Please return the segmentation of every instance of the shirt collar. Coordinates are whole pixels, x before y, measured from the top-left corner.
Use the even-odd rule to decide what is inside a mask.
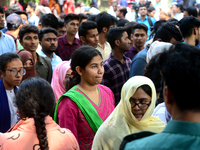
[[[5,37],[5,35],[0,29],[1,34],[0,38]]]
[[[66,33],[65,33],[62,38],[64,43],[65,44],[69,44],[66,37]],[[72,45],[74,44],[78,45],[79,43],[78,39],[74,37],[74,41]]]

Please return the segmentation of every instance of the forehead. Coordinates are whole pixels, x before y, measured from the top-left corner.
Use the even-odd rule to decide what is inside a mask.
[[[75,23],[75,24],[79,23],[79,20],[72,20],[67,24]]]
[[[27,20],[27,16],[24,14],[22,14],[18,15],[22,18],[26,18]]]
[[[145,30],[143,29],[135,29],[133,34],[146,34]]]
[[[57,36],[52,32],[48,32],[50,33],[45,33],[43,37],[44,38],[57,38]]]
[[[87,30],[87,35],[92,34],[98,34],[97,28],[93,29]]]
[[[25,33],[23,37],[23,38],[28,37],[33,37],[37,36],[38,38],[38,34],[31,32],[29,33]]]
[[[143,9],[147,9],[145,6],[144,7],[140,7],[139,10]]]
[[[19,68],[23,67],[22,61],[20,59],[16,58],[7,63],[6,67],[10,69],[13,68]]]
[[[128,37],[128,35],[126,31],[125,30],[122,34],[122,37]]]

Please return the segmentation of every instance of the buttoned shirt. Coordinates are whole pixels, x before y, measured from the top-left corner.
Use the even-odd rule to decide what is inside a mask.
[[[104,44],[104,50],[102,47],[98,42],[98,44],[96,49],[100,51],[102,55],[103,59],[104,62],[109,56],[112,50],[111,46],[110,45],[106,40]]]
[[[141,138],[142,136],[142,131],[141,134],[132,134],[132,137],[135,137],[135,140],[132,141],[127,143],[124,149],[125,150],[142,150],[146,149],[151,150],[200,150],[200,143],[199,145],[200,139],[200,123],[192,122],[188,122],[173,120],[171,120],[167,125],[163,131],[162,133],[155,134],[150,136]]]
[[[41,50],[41,51],[38,52],[39,55],[49,59],[51,63],[52,67],[52,72],[56,66],[61,62],[62,62],[62,59],[53,52],[53,55],[52,60],[48,57],[47,57],[45,53]]]
[[[70,60],[72,54],[75,50],[76,49],[82,45],[80,40],[76,38],[75,38],[73,43],[72,44],[72,45],[68,43],[67,39],[66,38],[66,34],[65,34],[62,36],[58,37],[58,47],[55,53],[64,61],[65,60]]]
[[[104,73],[103,77],[102,84],[110,88],[114,94],[115,96],[115,104],[116,106],[119,102],[121,98],[121,89],[124,83],[129,79],[129,75],[131,62],[130,58],[123,56],[124,60],[124,64],[123,64],[118,60],[111,54],[110,54],[109,58],[103,63],[104,69],[105,70]]]
[[[13,52],[13,54],[16,50],[16,48],[13,38],[11,36],[4,34],[1,30],[0,33],[1,31],[0,42],[0,55],[1,55],[8,52]]]

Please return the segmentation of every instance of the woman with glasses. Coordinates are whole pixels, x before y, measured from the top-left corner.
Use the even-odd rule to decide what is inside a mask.
[[[26,71],[23,67],[23,65],[19,55],[18,55],[14,53],[5,53],[0,56],[0,67],[1,77],[2,77],[0,81],[0,132],[5,132],[18,121],[17,107],[15,106],[13,102],[15,101],[15,95],[17,91],[17,86],[21,83],[23,75],[27,74],[26,73]]]
[[[162,131],[165,127],[165,123],[163,122],[157,117],[152,116],[155,107],[156,101],[156,93],[155,88],[153,82],[149,78],[142,76],[134,76],[127,81],[123,86],[121,93],[121,98],[120,102],[111,115],[107,119],[100,127],[97,132],[94,139],[92,149],[95,150],[106,149],[104,150],[111,149],[116,150],[120,148],[120,145],[124,137],[129,134],[138,132],[143,131],[150,131],[158,133]]]

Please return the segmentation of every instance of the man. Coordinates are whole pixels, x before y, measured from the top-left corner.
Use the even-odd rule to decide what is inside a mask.
[[[162,8],[160,12],[159,18],[161,19],[159,20],[166,20],[166,21],[170,19],[171,17],[171,13],[169,8]]]
[[[25,22],[26,21],[22,20],[20,16],[15,13],[13,13],[6,18],[7,26],[7,30],[6,34],[11,36],[12,37],[14,41],[16,46],[16,50],[18,50],[17,47],[18,41],[19,43],[18,39],[18,36],[20,29],[23,25]]]
[[[169,121],[163,132],[157,134],[150,132],[146,131],[139,133],[133,134],[124,138],[124,140],[121,149],[129,150],[140,149],[152,149],[150,150],[159,149],[170,150],[174,149],[196,150],[200,149],[199,141],[200,137],[200,118],[199,120],[200,112],[200,101],[196,100],[200,98],[199,92],[200,90],[200,74],[199,70],[200,62],[200,51],[197,47],[180,43],[171,50],[165,52],[160,55],[158,62],[162,66],[160,71],[163,77],[163,96],[165,103],[167,109],[172,116],[172,120]]]
[[[3,7],[0,6],[0,54],[1,56],[3,53],[10,52],[14,52],[16,51],[16,47],[14,41],[12,37],[3,33],[1,30],[2,29],[4,28],[5,20],[4,14],[4,10]]]
[[[58,20],[58,24],[57,35],[58,37],[63,36],[66,32],[66,27],[63,20],[59,19]]]
[[[44,29],[40,30],[39,37],[40,44],[42,48],[40,52],[38,52],[39,55],[47,58],[50,60],[52,67],[52,72],[56,66],[61,62],[62,62],[61,58],[54,53],[56,50],[58,45],[57,36],[57,31],[55,29],[49,28]]]
[[[39,40],[38,36],[39,34],[39,30],[36,26],[32,25],[25,25],[27,26],[22,26],[19,33],[20,42],[24,49],[32,53],[34,59],[36,64],[36,66],[35,66],[38,77],[40,77],[46,80],[50,83],[51,83],[52,73],[52,68],[51,63],[47,58],[40,56],[36,53],[36,50],[38,46]]]
[[[154,37],[154,40],[152,41],[161,41],[170,43],[174,43],[182,40],[182,35],[179,29],[174,25],[170,23],[165,23],[158,29]],[[144,68],[146,64],[146,57],[148,49],[144,48],[144,49],[136,54],[132,61],[131,66],[129,77],[130,79],[133,76],[140,75],[144,75]]]
[[[132,31],[133,37],[132,35],[133,42],[132,49],[129,49],[131,50],[124,53],[126,57],[128,57],[132,60],[135,55],[140,51],[144,49],[144,45],[146,40],[147,40],[148,37],[147,32],[148,29],[146,25],[141,23],[138,23],[134,25],[132,29]]]
[[[86,21],[82,23],[79,27],[79,32],[78,30],[79,36],[79,37],[83,45],[89,45],[94,47],[95,48],[97,47],[99,39],[99,35],[97,29],[97,24],[95,22],[91,21]]]
[[[150,35],[151,31],[152,29],[153,31],[153,27],[156,21],[155,19],[147,16],[147,9],[146,5],[140,5],[139,7],[139,11],[138,12],[140,16],[141,17],[136,18],[135,21],[136,22],[145,24],[148,28],[148,30],[147,34]]]
[[[116,13],[118,6],[118,2],[117,1],[113,1],[112,3],[112,7],[111,5],[109,11],[108,9],[108,14],[112,15],[112,16],[116,17]]]
[[[45,14],[40,18],[38,26],[39,30],[46,28],[54,28],[56,31],[58,28],[58,18],[53,14]]]
[[[125,6],[122,6],[118,7],[118,8],[116,12],[116,16],[120,19],[125,19],[125,15],[127,14],[127,10]]]
[[[36,6],[34,2],[29,2],[27,6],[26,11],[29,15],[28,21],[30,22],[28,23],[34,24],[32,25],[38,26],[39,21],[39,17],[37,16],[36,15],[35,10]]]
[[[26,25],[29,24],[28,19],[28,14],[24,11],[15,11],[15,13],[19,15],[25,22],[24,24]]]
[[[184,43],[186,43],[194,46],[199,44],[200,40],[200,27],[199,29],[200,25],[200,21],[197,18],[189,16],[187,17],[186,17],[180,20],[179,25],[181,31],[184,38]]]
[[[78,15],[74,14],[68,14],[64,19],[64,21],[66,25],[66,34],[65,34],[62,36],[58,37],[58,48],[56,52],[57,55],[61,57],[62,60],[70,60],[71,56],[75,49],[76,49],[81,46],[81,41],[79,39],[75,38],[75,36],[78,30],[79,24],[79,19]]]
[[[128,34],[127,33],[123,27],[117,27],[109,30],[108,35],[108,41],[110,44],[112,48],[112,52],[107,60],[103,63],[104,69],[104,74],[102,82],[102,84],[110,88],[114,94],[115,98],[115,106],[118,104],[121,98],[121,89],[124,83],[128,80],[129,76],[130,67],[131,61],[130,59],[124,56],[124,52],[129,51],[131,42],[128,38]]]
[[[111,52],[111,48],[109,43],[107,41],[107,36],[108,32],[111,28],[115,27],[115,26],[117,23],[117,19],[111,15],[107,13],[106,13],[103,12],[98,15],[97,16],[95,22],[97,22],[97,28],[99,35],[99,41],[98,45],[96,49],[100,51],[103,57],[103,61],[105,61],[109,56]]]
[[[197,17],[197,9],[194,7],[188,7],[184,9],[184,17],[191,16],[193,17]]]

